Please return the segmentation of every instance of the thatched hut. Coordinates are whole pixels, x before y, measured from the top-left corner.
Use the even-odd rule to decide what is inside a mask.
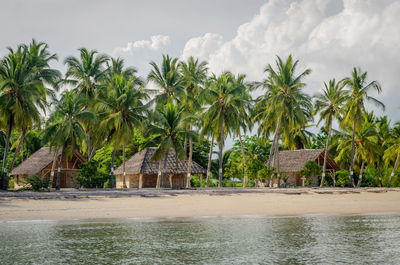
[[[125,162],[125,186],[124,184],[123,167],[122,163],[115,171],[116,179],[116,188],[155,188],[156,186],[159,165],[159,161],[150,161],[156,149],[154,146],[150,148],[147,148],[137,153]],[[174,151],[170,151],[168,154],[167,159],[164,165],[165,183],[165,187],[178,188],[185,187],[186,182],[187,162],[176,160]],[[193,160],[192,165],[191,173],[199,175],[205,174],[207,171],[194,161]]]
[[[298,172],[303,169],[304,165],[309,161],[314,161],[322,167],[324,160],[324,149],[300,149],[302,150],[284,151],[279,151],[279,164],[281,175],[286,178],[286,184],[289,186],[302,186],[303,182],[302,176]],[[331,155],[328,152],[327,156],[326,171],[333,174],[341,168],[335,163],[335,162]],[[312,180],[314,186],[318,186],[318,176],[315,176]],[[274,156],[272,160],[272,165],[275,166],[276,165]],[[273,185],[277,185],[276,181]]]
[[[55,188],[56,184],[57,172],[61,151],[56,154],[50,151],[50,147],[42,147],[10,172],[10,176],[14,176],[14,188],[18,189],[22,187],[26,184],[24,180],[24,177],[36,175],[42,177],[49,177],[52,181],[52,187]],[[79,170],[79,164],[87,161],[78,151],[74,151],[72,157],[68,159],[65,156],[62,162],[60,178],[60,188],[78,188],[75,179]]]

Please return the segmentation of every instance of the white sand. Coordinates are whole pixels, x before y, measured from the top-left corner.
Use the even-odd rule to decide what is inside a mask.
[[[335,192],[331,194],[320,194],[310,191],[304,194],[266,193],[243,193],[223,195],[222,194],[214,195],[203,193],[168,195],[147,198],[138,196],[113,198],[107,197],[91,197],[84,199],[44,199],[0,198],[0,221],[25,220],[65,220],[84,219],[127,218],[148,217],[153,218],[176,217],[225,216],[260,215],[287,216],[310,214],[355,214],[378,213],[400,213],[400,191],[387,191],[378,193],[363,191],[359,193],[339,194]]]

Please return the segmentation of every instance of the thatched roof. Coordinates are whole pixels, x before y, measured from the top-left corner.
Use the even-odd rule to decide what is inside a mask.
[[[127,160],[125,164],[126,174],[158,174],[159,162],[157,161],[151,161],[151,158],[156,150],[155,146],[150,148],[147,148],[137,153]],[[187,172],[187,162],[176,160],[174,151],[169,151],[167,158],[166,166],[163,171],[168,174],[183,174]],[[207,171],[194,161],[193,160],[191,174],[205,174]],[[115,170],[115,174],[123,174],[123,166],[122,164]]]
[[[19,166],[15,168],[11,171],[10,175],[34,175],[38,174],[46,167],[53,162],[54,156],[54,150],[50,151],[50,147],[43,147],[37,151],[28,158],[22,162]],[[82,161],[86,161],[85,159],[79,152],[75,151],[74,154]],[[57,158],[61,154],[61,150],[58,150]]]
[[[281,172],[299,172],[309,160],[318,162],[318,159],[321,166],[323,164],[324,154],[324,149],[299,149],[301,150],[283,151],[279,151],[279,164]],[[328,152],[327,163],[327,169],[341,170],[340,168],[335,162]],[[273,156],[272,162],[272,166],[275,166],[275,156]]]

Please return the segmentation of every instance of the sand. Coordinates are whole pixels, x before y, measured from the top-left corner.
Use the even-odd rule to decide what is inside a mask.
[[[200,191],[170,192],[157,192],[151,191],[138,194],[133,193],[123,193],[130,196],[120,196],[116,193],[103,195],[99,192],[89,195],[77,192],[73,193],[64,193],[69,196],[57,196],[52,193],[47,193],[45,197],[35,197],[33,193],[26,196],[19,196],[0,194],[0,221],[47,220],[68,220],[130,218],[190,218],[216,216],[243,216],[250,215],[289,216],[315,214],[357,214],[380,213],[400,213],[400,190],[370,189],[359,190],[321,189],[298,190],[294,189],[266,190],[223,192]]]

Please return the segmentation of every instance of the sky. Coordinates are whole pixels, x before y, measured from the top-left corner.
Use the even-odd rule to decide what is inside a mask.
[[[248,81],[261,80],[265,77],[264,69],[269,64],[274,65],[277,54],[284,59],[290,54],[299,61],[299,72],[307,68],[311,69],[313,73],[304,80],[307,85],[304,92],[312,95],[321,90],[324,81],[334,78],[338,80],[350,75],[353,67],[359,67],[368,73],[368,81],[377,80],[381,84],[383,91],[380,95],[372,94],[386,105],[385,112],[377,110],[370,104],[368,109],[377,111],[378,115],[388,115],[392,122],[400,121],[400,81],[400,0],[244,0],[149,0],[145,1],[107,0],[0,0],[0,55],[4,55],[8,46],[14,47],[20,43],[27,43],[33,38],[48,43],[52,52],[57,53],[60,61],[53,66],[65,72],[63,61],[69,55],[78,56],[77,48],[84,47],[125,59],[127,66],[135,66],[142,77],[146,77],[150,69],[149,61],[161,62],[162,54],[168,54],[184,60],[192,55],[208,62],[210,70],[217,74],[227,70],[247,75]]]

